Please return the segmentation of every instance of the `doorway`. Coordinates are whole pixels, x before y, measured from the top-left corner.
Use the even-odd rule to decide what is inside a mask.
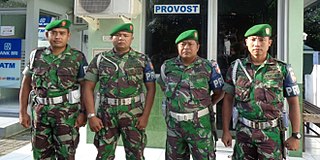
[[[244,36],[245,32],[252,26],[256,24],[265,23],[269,23],[272,27],[272,37],[273,41],[272,45],[269,50],[269,52],[272,56],[276,58],[277,56],[277,12],[278,4],[277,0],[267,0],[263,1],[251,0],[218,0],[218,21],[217,58],[219,66],[220,66],[221,72],[224,77],[230,65],[235,59],[245,57],[249,54],[245,45]],[[217,104],[217,128],[222,130],[222,115],[221,111],[222,101]]]
[[[164,60],[174,57],[178,56],[177,49],[175,44],[175,40],[180,33],[187,30],[192,29],[196,29],[199,33],[199,37],[200,49],[198,55],[204,58],[207,58],[207,33],[208,28],[207,24],[208,14],[208,0],[193,1],[195,0],[147,0],[146,3],[146,28],[145,53],[148,54],[152,62],[153,62],[156,73],[160,73],[160,68]],[[156,6],[157,7],[162,10],[160,14],[156,9]]]

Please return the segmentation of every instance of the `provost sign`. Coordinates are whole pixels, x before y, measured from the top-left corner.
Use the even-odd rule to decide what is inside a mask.
[[[154,5],[154,14],[200,14],[200,5],[198,4],[172,4],[168,5]]]

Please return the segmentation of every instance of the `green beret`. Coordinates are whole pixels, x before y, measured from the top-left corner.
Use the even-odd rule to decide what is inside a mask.
[[[65,19],[61,19],[63,20],[55,20],[51,22],[48,24],[47,25],[45,28],[48,32],[49,31],[55,28],[64,28],[69,29],[71,22],[72,21]]]
[[[251,28],[247,30],[244,36],[246,37],[253,36],[267,37],[271,37],[272,33],[272,27],[268,24],[257,24],[259,25],[255,25],[251,27]]]
[[[117,33],[121,31],[130,32],[128,33],[133,33],[133,24],[131,23],[123,23],[125,24],[120,24],[116,26],[111,30],[110,35],[112,36]]]
[[[198,34],[197,30],[188,30],[183,32],[176,38],[175,43],[176,44],[177,44],[182,41],[185,40],[194,40],[198,42]]]

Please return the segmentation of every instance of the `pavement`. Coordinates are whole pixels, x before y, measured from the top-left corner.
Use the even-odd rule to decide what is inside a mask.
[[[23,131],[15,135],[5,138],[0,139],[0,146],[1,144],[0,151],[0,157],[10,153],[23,147],[24,146],[28,145],[30,142],[31,137],[30,133],[30,129]]]
[[[0,160],[32,160],[32,149],[30,141],[30,131],[29,129],[12,136],[0,139]],[[81,133],[79,147],[77,148],[76,159],[79,160],[85,160],[94,159],[97,153],[96,149],[92,143],[86,143],[86,132],[86,127],[82,127],[80,130],[80,135]],[[303,157],[290,157],[287,159],[294,160],[320,160],[320,138],[310,137],[306,137],[306,152],[303,152]],[[144,152],[146,160],[165,160],[165,150],[162,148],[146,148]],[[219,140],[217,146],[217,160],[227,160],[231,159],[232,152],[232,148],[228,148],[224,147],[220,139]],[[121,160],[125,159],[125,154],[123,146],[118,146],[116,150],[116,156],[115,160]]]

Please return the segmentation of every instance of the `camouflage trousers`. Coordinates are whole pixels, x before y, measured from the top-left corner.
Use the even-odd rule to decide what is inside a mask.
[[[32,125],[32,140],[33,158],[36,160],[53,160],[57,159],[62,160],[71,160],[75,158],[75,154],[79,141],[79,129],[74,127],[77,118],[79,114],[79,105],[77,104],[69,105],[71,104],[64,104],[59,105],[35,105],[32,110],[32,118],[33,116]]]
[[[278,127],[267,129],[262,130],[249,128],[240,123],[238,123],[236,129],[236,141],[234,146],[234,150],[232,158],[234,160],[282,160],[282,152],[281,143],[282,145],[280,130]]]
[[[215,160],[216,155],[215,154],[215,143],[214,138],[212,134],[210,120],[210,114],[197,118],[192,121],[177,121],[173,117],[169,116],[166,117],[167,127],[166,153],[166,160],[190,160],[190,153],[194,160]]]
[[[145,130],[140,130],[136,128],[136,124],[139,116],[141,116],[144,110],[140,107],[131,109],[126,106],[118,106],[116,107],[108,108],[103,111],[99,108],[97,112],[97,116],[102,119],[104,126],[100,131],[95,134],[94,140],[94,144],[97,148],[98,152],[96,159],[99,160],[113,160],[115,157],[115,151],[117,144],[117,142],[120,136],[121,135],[126,155],[126,160],[145,160],[143,152],[147,142],[147,138]]]

